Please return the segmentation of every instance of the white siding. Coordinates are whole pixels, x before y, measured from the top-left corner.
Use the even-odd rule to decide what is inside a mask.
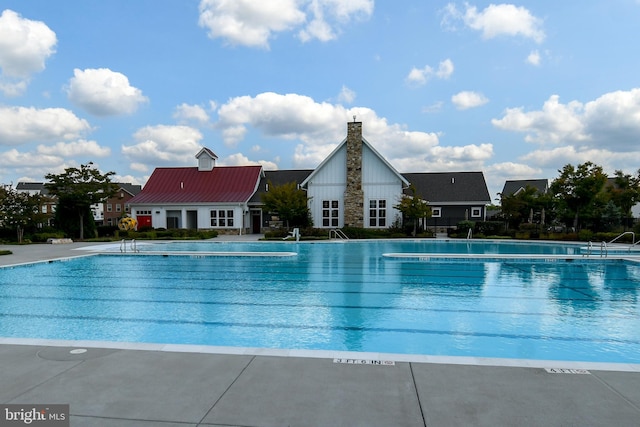
[[[369,148],[363,143],[363,164],[362,173],[364,200],[363,209],[364,227],[369,227],[369,200],[386,200],[386,221],[385,228],[391,225],[397,213],[393,206],[398,203],[402,193],[402,182],[395,172]],[[323,228],[322,219],[322,200],[338,200],[340,212],[338,227],[344,227],[344,194],[346,187],[346,146],[343,146],[335,152],[332,157],[317,170],[311,181],[307,183],[309,202],[309,207],[316,228]]]
[[[340,214],[338,227],[344,227],[344,221],[343,213],[344,203],[344,193],[346,186],[346,146],[342,146],[320,169],[316,170],[315,174],[307,186],[308,190],[307,192],[309,199],[309,208],[311,212],[315,228],[323,228],[322,221],[322,200],[337,200],[339,203]]]
[[[386,220],[384,228],[390,227],[398,211],[392,207],[399,202],[402,192],[402,183],[398,176],[370,149],[365,144],[363,147],[363,181],[364,203],[364,227],[368,228],[370,223],[370,215],[369,202],[372,200],[386,200]]]
[[[243,206],[233,205],[209,205],[205,206],[199,205],[180,205],[172,206],[164,204],[161,206],[157,206],[149,205],[132,207],[131,215],[135,218],[139,211],[151,211],[152,221],[153,228],[167,228],[167,211],[178,211],[180,220],[180,228],[187,228],[188,216],[188,211],[197,211],[197,229],[240,229],[246,221]],[[211,227],[211,210],[232,210],[234,222],[233,226],[215,227]]]

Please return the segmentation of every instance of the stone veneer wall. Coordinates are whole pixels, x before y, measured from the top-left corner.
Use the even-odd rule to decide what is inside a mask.
[[[344,195],[344,226],[364,228],[364,195],[362,187],[362,161],[363,153],[362,130],[362,122],[354,122],[348,122],[346,149],[346,187]]]

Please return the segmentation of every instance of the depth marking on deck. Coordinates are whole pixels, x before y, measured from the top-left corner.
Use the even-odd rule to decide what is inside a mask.
[[[577,369],[555,368],[545,368],[546,372],[549,373],[571,374],[575,374],[590,375],[590,371],[583,369]]]
[[[337,358],[333,358],[333,363],[343,364],[364,365],[390,366],[395,366],[395,361],[387,360],[381,360],[359,359]]]

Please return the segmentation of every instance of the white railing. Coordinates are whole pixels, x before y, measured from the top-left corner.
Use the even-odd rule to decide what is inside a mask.
[[[471,239],[472,237],[472,230],[470,227],[467,234],[467,239]]]
[[[348,236],[341,230],[339,229],[331,229],[329,232],[329,237],[330,239],[334,238],[344,240],[349,240]]]
[[[635,233],[631,231],[627,231],[622,233],[610,241],[609,244],[613,243],[622,237],[628,234],[631,234],[632,236],[632,243],[631,245],[632,247],[635,243]]]
[[[138,253],[139,251],[135,239],[132,239],[129,243],[129,250],[133,253]],[[120,252],[123,253],[127,253],[127,243],[126,239],[122,239],[120,243]]]

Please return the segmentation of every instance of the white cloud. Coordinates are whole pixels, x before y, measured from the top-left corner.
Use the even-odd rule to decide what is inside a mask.
[[[452,96],[451,100],[458,110],[464,110],[481,106],[489,102],[489,100],[482,94],[477,92],[469,91],[463,91]]]
[[[527,57],[526,62],[530,64],[535,66],[539,66],[541,62],[541,58],[540,54],[537,50],[533,50]]]
[[[493,119],[492,124],[500,129],[526,133],[525,141],[543,144],[548,143],[596,148],[607,147],[624,153],[637,150],[637,138],[640,133],[640,87],[627,91],[618,91],[605,94],[598,98],[585,104],[574,100],[566,104],[561,104],[557,95],[551,96],[544,104],[541,110],[526,112],[521,108],[507,109],[502,119]]]
[[[8,9],[3,11],[0,17],[0,90],[9,96],[17,96],[24,92],[32,75],[45,69],[45,61],[54,54],[57,41],[56,34],[44,23],[23,18],[17,13]]]
[[[43,169],[47,169],[53,166],[57,166],[63,162],[63,158],[59,156],[46,154],[37,156],[32,152],[21,152],[14,148],[1,153],[0,158],[0,166],[14,168],[24,173],[25,170],[32,169],[37,170],[37,175],[41,177]]]
[[[200,106],[196,105],[189,105],[184,103],[176,107],[173,118],[177,120],[180,124],[184,124],[190,122],[194,122],[201,125],[205,125],[208,124],[210,119],[208,114],[204,108]]]
[[[449,59],[440,62],[437,69],[435,69],[428,65],[422,68],[412,68],[412,69],[406,78],[407,82],[414,85],[419,86],[426,84],[428,80],[434,77],[440,79],[448,79],[453,74],[454,68],[453,62]]]
[[[476,168],[481,167],[482,162],[494,155],[492,144],[471,145],[460,147],[440,147],[438,134],[432,132],[410,131],[400,124],[389,124],[385,118],[379,117],[372,109],[357,107],[348,109],[339,104],[319,103],[308,97],[296,94],[280,94],[267,92],[259,94],[254,97],[246,96],[231,99],[219,108],[219,120],[216,124],[228,146],[242,142],[249,126],[268,137],[282,140],[283,144],[288,140],[302,141],[296,144],[293,160],[294,168],[314,168],[346,137],[346,123],[352,120],[355,114],[358,121],[363,121],[363,134],[385,158],[399,170],[403,172],[433,170],[433,166],[448,164],[461,165],[472,165]]]
[[[73,112],[60,108],[37,109],[32,107],[0,107],[0,145],[12,145],[38,141],[68,140],[75,139],[91,130],[89,123],[85,120],[78,118]]]
[[[576,101],[566,104],[559,103],[559,96],[553,94],[544,104],[541,111],[524,112],[522,108],[514,108],[506,109],[503,119],[493,119],[492,124],[501,129],[527,133],[525,140],[529,142],[544,143],[560,143],[568,141],[584,141],[590,137],[585,132],[585,127],[581,118],[582,104]]]
[[[104,116],[130,114],[134,113],[141,104],[145,103],[149,100],[143,95],[141,90],[130,85],[128,78],[124,74],[105,68],[96,69],[74,70],[74,77],[70,79],[67,91],[69,99],[89,112],[98,116]]]
[[[453,24],[460,19],[467,27],[482,32],[483,38],[490,39],[501,36],[519,36],[530,39],[540,44],[545,38],[542,20],[532,15],[530,11],[524,7],[519,7],[512,4],[491,4],[482,11],[478,11],[477,7],[465,3],[465,11],[460,11],[452,2],[445,7],[442,25],[453,30]]]
[[[253,161],[248,158],[244,155],[240,153],[236,153],[219,160],[219,164],[225,166],[238,166],[257,165],[261,165],[264,169],[271,170],[277,170],[278,168],[276,163],[264,160]]]
[[[103,147],[93,140],[89,141],[81,139],[76,141],[68,142],[59,142],[53,145],[38,145],[37,150],[38,155],[44,154],[66,158],[82,156],[87,156],[92,158],[96,157],[101,158],[108,157],[111,153],[111,149],[108,147]]]
[[[345,86],[343,86],[338,97],[338,101],[341,102],[345,102],[343,103],[349,104],[353,103],[356,97],[356,93],[352,90]]]
[[[201,0],[199,8],[200,13],[199,24],[207,30],[210,38],[221,38],[231,45],[242,45],[252,47],[269,48],[269,41],[276,33],[298,30],[298,35],[303,42],[315,39],[326,41],[335,39],[342,25],[360,17],[368,18],[372,14],[374,5],[373,0],[356,0],[347,2],[339,0],[273,0],[260,2],[251,0]]]
[[[314,39],[317,39],[324,42],[336,39],[340,30],[340,26],[349,22],[353,19],[367,19],[372,15],[374,7],[374,0],[353,0],[349,1],[339,0],[311,0],[310,4],[308,8],[307,18],[311,17],[310,21],[299,33],[300,39],[304,42]]]
[[[135,170],[143,171],[145,165],[195,165],[194,155],[202,148],[200,142],[204,136],[197,129],[186,126],[176,126],[159,125],[155,126],[148,126],[140,129],[133,135],[137,143],[130,145],[122,145],[122,154],[133,162],[131,166],[135,166]]]
[[[110,154],[110,149],[106,147],[101,147],[94,141],[79,140],[70,142],[59,142],[52,145],[39,144],[34,150],[22,152],[14,148],[8,151],[0,153],[0,167],[10,170],[12,175],[21,175],[27,177],[38,177],[30,180],[41,181],[44,173],[62,173],[66,167],[77,167],[80,163],[79,159],[85,158],[85,161],[93,161],[97,158],[107,158]]]

